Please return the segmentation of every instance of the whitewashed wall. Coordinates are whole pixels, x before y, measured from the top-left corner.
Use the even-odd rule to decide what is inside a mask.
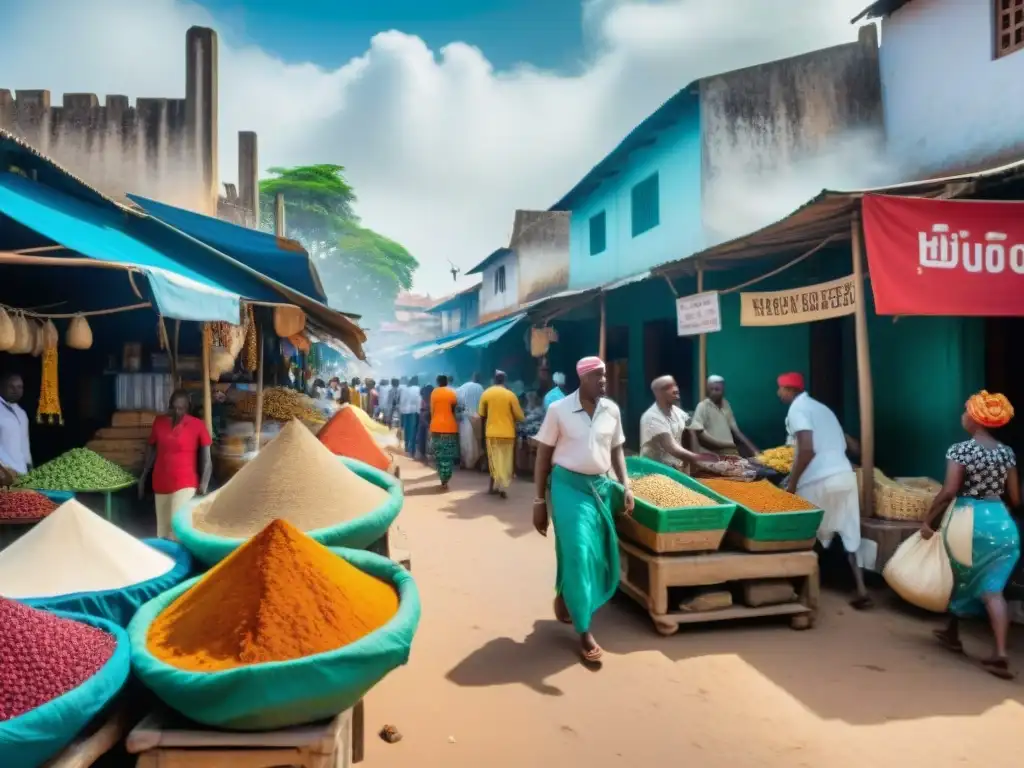
[[[518,306],[518,259],[514,252],[510,252],[487,267],[483,272],[480,295],[480,319],[482,323],[505,314]],[[505,270],[505,292],[495,293],[494,287],[496,271],[504,265]]]

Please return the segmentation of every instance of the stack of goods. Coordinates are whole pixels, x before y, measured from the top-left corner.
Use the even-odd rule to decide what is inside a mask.
[[[786,475],[791,472],[795,454],[794,446],[781,446],[775,448],[767,449],[755,457],[755,461],[781,474]]]
[[[91,441],[84,446],[130,473],[140,475],[143,468],[148,440],[153,422],[158,414],[148,411],[119,411],[114,414],[111,426],[99,429]]]
[[[316,406],[313,399],[291,389],[280,387],[274,387],[263,390],[263,419],[289,421],[293,419],[319,424],[324,422],[325,418]],[[237,417],[251,420],[255,418],[257,402],[256,392],[246,392],[234,402],[234,409]]]
[[[140,605],[165,590],[180,583],[187,575],[191,564],[188,556],[177,544],[156,540],[141,542],[73,499],[61,505],[40,523],[0,553],[0,594],[29,602],[36,607],[87,613],[125,625]]]
[[[129,662],[126,638],[122,630],[103,621],[71,614],[55,615],[0,597],[0,699],[0,765],[11,768],[42,765],[68,744],[119,691],[128,676]]]
[[[364,425],[357,415],[362,410],[346,404],[324,426],[316,436],[334,455],[345,456],[359,460],[382,471],[390,468],[391,460]]]
[[[57,509],[57,504],[46,496],[33,490],[0,489],[0,522],[31,522],[43,519]]]
[[[877,518],[904,522],[918,522],[923,520],[942,487],[938,481],[925,477],[890,478],[876,468],[874,474],[873,492],[874,496],[874,514]],[[861,475],[858,469],[858,481]]]
[[[703,485],[720,494],[755,512],[764,514],[813,510],[817,508],[805,499],[778,488],[768,481],[744,482],[712,478],[701,480]]]
[[[410,576],[398,565],[370,553],[327,549],[284,520],[275,520],[206,574],[146,604],[130,626],[135,667],[142,681],[173,708],[206,725],[237,729],[276,728],[317,720],[348,708],[393,668],[405,662],[418,619],[418,600]],[[358,642],[358,650],[348,648]]]
[[[314,538],[329,545],[365,547],[382,537],[400,510],[402,501],[400,486],[391,476],[359,462],[337,457],[298,421],[292,421],[224,486],[212,495],[194,502],[175,517],[174,528],[178,539],[201,561],[213,565],[276,518],[284,519],[304,531],[313,532]]]
[[[32,470],[17,480],[14,487],[50,491],[95,492],[118,490],[134,483],[136,478],[117,465],[86,448],[75,448]]]
[[[696,491],[686,487],[665,475],[655,474],[635,476],[630,479],[630,486],[636,497],[662,509],[670,509],[686,507],[699,507],[713,505],[719,503]]]

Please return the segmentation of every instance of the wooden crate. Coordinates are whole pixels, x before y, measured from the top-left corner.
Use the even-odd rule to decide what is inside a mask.
[[[149,715],[130,732],[126,744],[127,751],[138,756],[136,768],[275,768],[279,766],[294,766],[298,768],[348,768],[354,763],[361,761],[363,754],[363,719],[360,702],[353,710],[347,710],[331,720],[315,724],[264,732],[230,732],[207,729],[163,710]]]
[[[718,550],[726,533],[726,529],[704,531],[665,532],[659,533],[639,523],[631,517],[620,517],[617,521],[617,529],[620,535],[629,540],[642,545],[652,552],[659,553],[713,551]]]
[[[647,609],[658,632],[664,635],[674,634],[682,624],[768,616],[789,616],[793,629],[807,629],[813,626],[817,611],[820,587],[817,555],[813,551],[757,554],[737,552],[663,555],[649,553],[635,544],[619,540],[621,576],[620,589]],[[669,611],[669,588],[707,586],[743,581],[781,578],[800,580],[800,602],[757,607],[735,606],[722,610],[701,613]]]
[[[94,434],[94,440],[136,440],[147,441],[151,433],[151,426],[131,426],[123,427],[113,426],[101,428]]]
[[[113,414],[111,425],[114,427],[150,427],[155,419],[159,414],[149,411],[118,411]]]

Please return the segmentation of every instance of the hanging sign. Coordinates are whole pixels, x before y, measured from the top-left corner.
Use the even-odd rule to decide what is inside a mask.
[[[721,330],[721,320],[719,296],[718,291],[710,291],[676,299],[677,326],[678,336],[689,336],[717,332]]]
[[[863,198],[863,223],[869,268],[876,312],[880,315],[990,316],[1024,316],[1024,203],[1017,201],[983,201],[939,200],[868,195]]]
[[[776,326],[801,324],[854,314],[856,306],[856,290],[854,276],[850,276],[811,286],[772,292],[740,292],[742,326]]]

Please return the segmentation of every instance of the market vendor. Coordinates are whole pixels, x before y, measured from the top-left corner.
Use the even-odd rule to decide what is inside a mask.
[[[872,606],[857,557],[861,541],[859,491],[856,474],[847,456],[850,442],[835,414],[824,404],[814,399],[805,391],[804,378],[800,373],[787,373],[778,377],[778,398],[789,407],[786,419],[787,431],[793,435],[796,447],[794,463],[787,484],[788,490],[811,502],[825,512],[816,536],[823,547],[828,548],[837,534],[840,538],[856,584],[856,597],[850,602],[853,608],[861,611]]]
[[[8,470],[18,475],[26,474],[32,467],[32,461],[29,437],[29,422],[27,414],[19,404],[24,394],[24,385],[22,377],[18,374],[9,372],[0,377],[0,464]]]
[[[685,433],[691,422],[689,415],[679,407],[680,391],[674,378],[668,374],[654,380],[651,384],[651,389],[655,399],[654,404],[640,418],[640,440],[642,456],[659,462],[683,472],[689,473],[691,464],[703,461],[712,461],[717,457],[707,455],[701,456],[683,447]]]
[[[564,390],[566,382],[565,374],[560,372],[555,372],[552,377],[553,387],[544,394],[543,399],[543,407],[545,412],[556,402],[566,397]]]
[[[740,456],[738,447],[742,446],[751,457],[760,453],[756,447],[740,430],[730,405],[725,398],[725,382],[723,376],[713,375],[707,378],[707,397],[698,404],[694,412],[693,419],[698,440],[703,447],[721,456]]]
[[[171,394],[168,413],[157,417],[153,423],[146,452],[144,468],[138,484],[139,499],[144,498],[147,478],[151,475],[155,502],[158,538],[170,538],[172,534],[171,521],[173,514],[198,493],[202,495],[207,492],[212,471],[211,438],[203,421],[190,415],[190,397],[186,391],[180,389]]]

